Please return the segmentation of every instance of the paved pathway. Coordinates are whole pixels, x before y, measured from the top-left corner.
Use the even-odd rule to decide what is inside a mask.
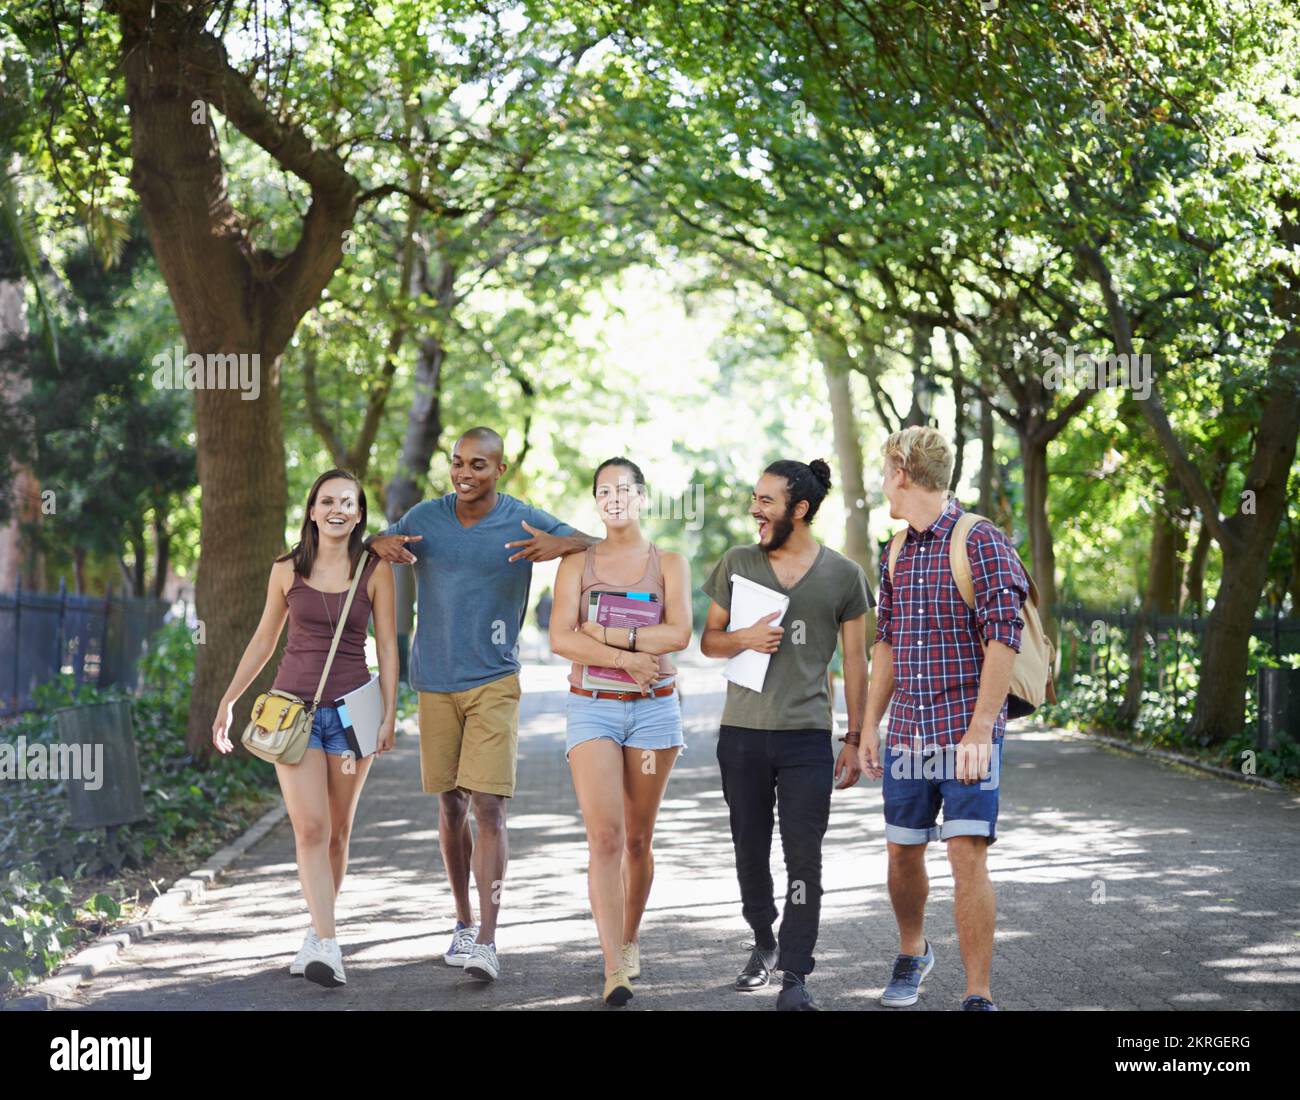
[[[1300,799],[1109,751],[1050,733],[1013,733],[1005,759],[999,838],[990,855],[999,908],[993,992],[1004,1009],[1297,1009],[1300,1001]],[[486,987],[440,962],[455,920],[436,842],[436,800],[419,792],[417,738],[400,736],[398,749],[374,768],[361,802],[339,915],[349,985],[329,991],[286,975],[306,924],[287,821],[247,853],[205,900],[80,989],[79,1003],[95,1009],[222,1009],[597,1008],[601,961],[586,899],[584,834],[563,755],[563,672],[555,665],[526,667],[518,789],[510,815],[511,862],[498,941],[504,976]],[[739,995],[729,985],[748,952],[714,750],[722,697],[716,668],[684,669],[688,749],[674,770],[656,833],[657,879],[642,934],[644,975],[630,1009],[696,1008],[770,1010],[775,992]],[[811,986],[825,1009],[875,1009],[897,944],[887,896],[880,787],[863,782],[836,795],[826,843],[822,929]],[[932,882],[927,929],[938,959],[915,1011],[955,1009],[964,987],[952,919],[952,883],[939,845],[928,859]],[[772,855],[777,891],[785,890],[778,838]]]

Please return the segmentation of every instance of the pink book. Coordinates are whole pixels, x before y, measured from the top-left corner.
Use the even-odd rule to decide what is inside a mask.
[[[659,624],[662,620],[663,607],[653,593],[592,592],[590,596],[588,620],[612,628],[644,627]],[[630,675],[618,668],[597,666],[583,666],[582,686],[588,690],[608,690],[625,691],[636,682]]]

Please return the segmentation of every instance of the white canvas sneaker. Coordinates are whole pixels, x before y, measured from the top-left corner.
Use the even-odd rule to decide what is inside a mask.
[[[347,984],[342,963],[341,950],[336,939],[318,939],[314,945],[305,966],[304,975],[308,980],[328,988]]]
[[[487,982],[496,980],[499,976],[500,969],[494,945],[475,943],[472,948],[470,957],[464,966],[467,974],[479,980]]]
[[[290,965],[289,972],[291,976],[304,976],[306,963],[311,956],[311,946],[318,942],[318,938],[313,927],[309,927],[301,948]]]
[[[472,925],[467,927],[458,927],[454,933],[450,948],[443,954],[444,962],[448,965],[463,968],[469,960],[478,932],[478,927]]]

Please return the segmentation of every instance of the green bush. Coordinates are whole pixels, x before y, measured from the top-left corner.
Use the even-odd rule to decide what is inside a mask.
[[[275,769],[250,756],[202,763],[186,750],[185,735],[194,657],[194,645],[183,622],[165,627],[155,635],[142,665],[144,691],[131,701],[135,744],[146,816],[142,821],[113,830],[79,830],[70,825],[66,783],[46,781],[0,783],[0,989],[49,972],[78,934],[70,884],[84,877],[140,867],[212,825],[222,825],[256,807],[276,788]],[[35,709],[0,730],[0,740],[54,743],[59,740],[53,712],[56,708],[125,698],[119,691],[100,691],[66,676],[38,688],[33,694]],[[91,926],[102,926],[120,917],[120,903],[100,892],[83,905],[79,917]]]
[[[1173,639],[1162,639],[1157,651],[1149,650],[1144,667],[1144,683],[1138,714],[1131,728],[1121,729],[1119,710],[1127,687],[1129,663],[1126,642],[1117,640],[1111,649],[1107,667],[1078,673],[1055,705],[1043,706],[1036,714],[1046,723],[1116,736],[1152,746],[1195,755],[1232,770],[1241,770],[1244,752],[1254,752],[1255,774],[1281,780],[1300,778],[1300,745],[1284,734],[1273,751],[1256,750],[1258,703],[1254,686],[1259,668],[1297,665],[1300,655],[1289,655],[1277,660],[1267,642],[1252,637],[1248,661],[1248,684],[1244,729],[1220,746],[1206,746],[1187,736],[1186,728],[1193,713],[1199,684],[1199,660],[1190,634],[1184,634],[1176,648]],[[1087,668],[1088,649],[1080,646],[1080,668]]]
[[[13,868],[0,883],[0,993],[9,985],[20,985],[33,978],[49,973],[58,963],[75,938],[75,914],[68,885],[61,878],[45,881],[39,868],[30,865],[23,868]]]

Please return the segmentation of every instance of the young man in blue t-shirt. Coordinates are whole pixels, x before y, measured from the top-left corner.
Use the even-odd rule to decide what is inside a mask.
[[[582,550],[597,540],[495,488],[506,468],[501,437],[489,428],[471,428],[456,442],[451,459],[452,494],[419,503],[369,544],[384,561],[414,564],[417,587],[417,621],[410,659],[409,683],[418,691],[422,787],[440,797],[439,839],[457,910],[456,930],[444,960],[483,981],[493,981],[500,973],[494,937],[507,858],[506,803],[515,788],[520,690],[516,641],[527,610],[532,564]],[[475,927],[469,889],[471,869],[478,887],[481,924]],[[477,845],[468,824],[471,809],[477,826]]]

